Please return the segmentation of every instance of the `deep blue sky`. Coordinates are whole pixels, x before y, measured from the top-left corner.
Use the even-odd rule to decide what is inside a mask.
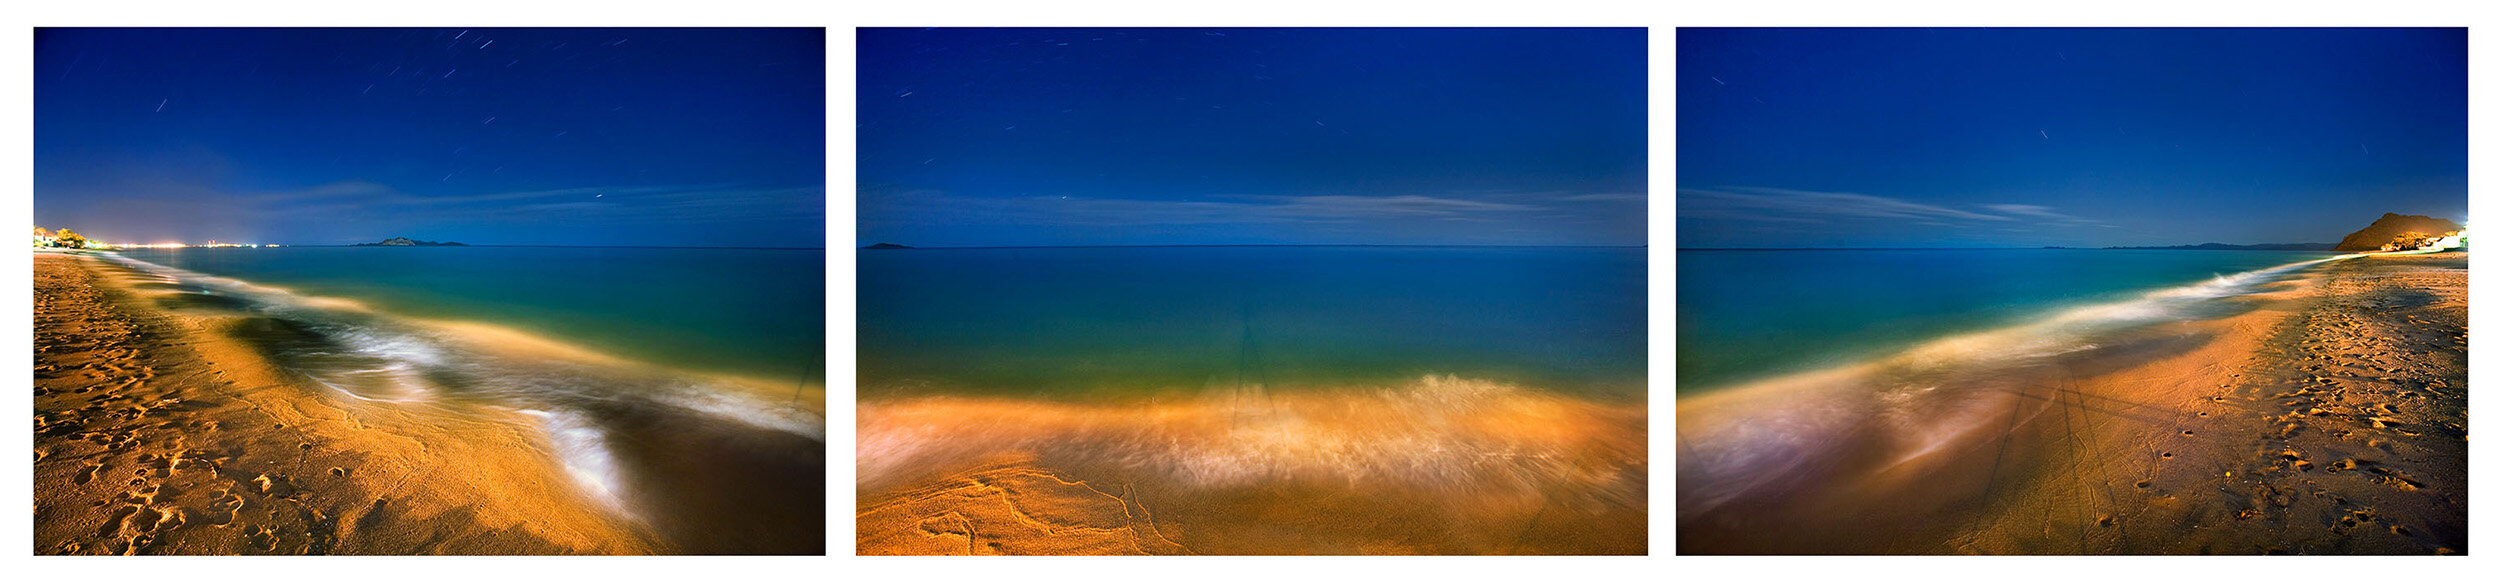
[[[1682,29],[1677,32],[1677,235],[1679,247],[2085,246],[2227,243],[2333,242],[2387,212],[2466,219],[2466,37],[2462,29]]]
[[[1646,31],[1638,29],[862,29],[859,34],[859,243],[888,242],[924,246],[1257,244],[1644,244],[1646,196]]]
[[[202,241],[321,244],[373,241],[393,236],[483,244],[821,247],[824,243],[824,30],[818,29],[54,29],[35,34],[35,221],[119,242]]]

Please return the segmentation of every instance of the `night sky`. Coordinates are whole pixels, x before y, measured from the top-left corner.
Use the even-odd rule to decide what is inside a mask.
[[[858,143],[859,243],[888,242],[919,246],[1301,244],[1638,245],[1646,243],[1647,31],[1632,29],[1019,29],[862,29],[859,34]]]
[[[39,29],[35,36],[35,221],[40,227],[69,228],[105,241],[327,244],[374,241],[394,236],[484,244],[822,247],[824,243],[824,34],[822,29]]]
[[[1677,244],[1682,247],[1918,247],[2333,242],[2387,212],[2466,219],[2466,34],[2461,29],[1685,29],[1677,31]]]

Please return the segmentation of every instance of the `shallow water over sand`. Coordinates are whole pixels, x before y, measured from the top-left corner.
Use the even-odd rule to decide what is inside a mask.
[[[1940,249],[1932,250],[1677,250],[1677,393],[1684,395],[1706,393],[1752,382],[1872,360],[1943,337],[2021,325],[2059,311],[2131,300],[2146,290],[2209,284],[2219,277],[2331,256],[2326,252],[2051,249]]]

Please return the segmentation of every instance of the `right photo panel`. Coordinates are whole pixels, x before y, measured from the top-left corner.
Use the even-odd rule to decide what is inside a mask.
[[[1674,526],[1679,554],[2162,554],[2466,554],[2467,32],[2462,28],[1684,29],[1676,31]]]

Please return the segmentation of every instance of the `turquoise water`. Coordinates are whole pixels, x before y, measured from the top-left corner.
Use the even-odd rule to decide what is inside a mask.
[[[864,397],[893,391],[974,393],[1031,397],[1130,396],[1253,386],[1285,390],[1410,381],[1425,375],[1455,375],[1525,384],[1582,396],[1640,396],[1646,383],[1646,249],[1634,248],[1385,247],[1296,247],[1027,248],[860,250],[859,255],[859,377]]]
[[[350,299],[385,313],[428,319],[480,322],[513,328],[620,357],[690,369],[788,381],[821,382],[824,365],[824,275],[823,250],[666,248],[440,247],[293,247],[285,248],[199,248],[120,251],[125,258],[290,290],[296,294]]]
[[[1677,380],[1679,393],[1706,391],[1761,378],[1844,364],[1902,349],[1923,340],[2037,320],[2062,309],[2133,298],[2158,289],[2196,284],[2225,276],[2335,255],[2324,252],[2145,250],[1957,249],[1953,250],[1679,250],[1677,273]]]

